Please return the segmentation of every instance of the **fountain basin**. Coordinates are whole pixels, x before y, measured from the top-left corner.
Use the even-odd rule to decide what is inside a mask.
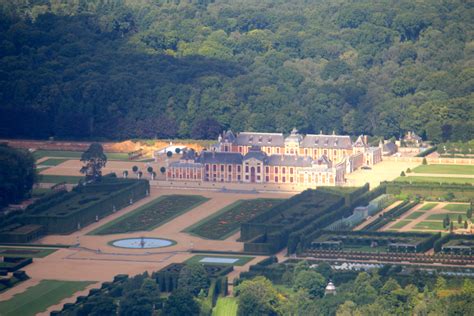
[[[141,238],[128,238],[115,240],[110,242],[112,246],[120,248],[137,249],[150,249],[168,247],[173,245],[177,243],[171,240],[160,238],[152,238],[145,237]]]

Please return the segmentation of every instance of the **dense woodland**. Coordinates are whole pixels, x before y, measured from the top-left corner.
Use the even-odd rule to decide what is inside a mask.
[[[0,0],[0,137],[124,139],[129,138],[212,138],[222,129],[288,132],[294,126],[304,133],[332,132],[397,137],[410,129],[435,142],[469,140],[474,134],[474,79],[473,2],[456,0],[415,1],[281,0],[23,0]]]

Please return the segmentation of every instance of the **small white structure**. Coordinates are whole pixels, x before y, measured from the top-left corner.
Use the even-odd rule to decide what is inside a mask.
[[[187,148],[186,146],[178,145],[173,145],[171,141],[170,144],[166,147],[156,151],[154,151],[153,156],[155,159],[156,162],[159,157],[160,156],[165,155],[169,152],[172,152],[174,156],[175,153],[176,155],[176,149],[179,149],[181,154]]]
[[[328,295],[336,295],[336,288],[334,284],[333,285],[332,281],[329,281],[329,282],[326,287],[325,290],[325,296]]]

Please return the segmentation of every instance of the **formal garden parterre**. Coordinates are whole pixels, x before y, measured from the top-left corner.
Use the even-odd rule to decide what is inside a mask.
[[[207,198],[197,195],[166,195],[158,198],[142,206],[137,209],[110,222],[89,233],[91,235],[103,235],[152,230],[160,226],[174,218],[186,212],[209,200]]]
[[[237,232],[243,222],[250,220],[262,212],[266,211],[284,201],[280,199],[254,199],[250,200],[240,200],[226,207],[214,214],[191,226],[184,231],[198,236],[209,239],[223,240]]]

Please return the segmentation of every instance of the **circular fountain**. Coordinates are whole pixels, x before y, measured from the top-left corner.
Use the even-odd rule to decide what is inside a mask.
[[[130,238],[115,240],[109,243],[114,247],[134,249],[146,249],[159,248],[168,247],[174,245],[176,242],[167,239],[157,238],[140,237],[138,238]]]

